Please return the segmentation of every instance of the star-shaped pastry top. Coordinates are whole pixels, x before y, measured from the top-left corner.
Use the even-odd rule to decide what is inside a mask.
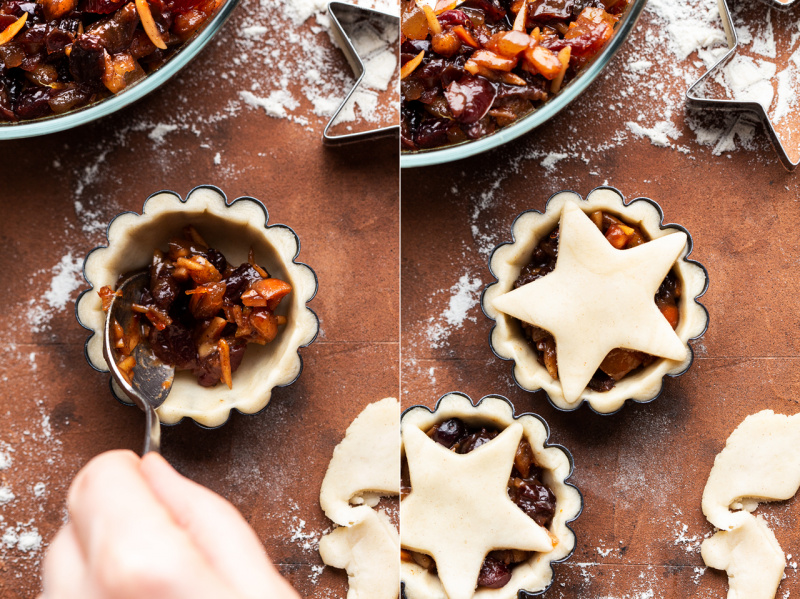
[[[405,427],[402,434],[408,466],[412,491],[400,504],[401,545],[410,550],[430,555],[435,561],[439,577],[448,599],[469,599],[473,596],[482,564],[487,554],[494,549],[515,549],[549,553],[553,548],[553,541],[548,531],[534,522],[508,496],[507,487],[516,451],[523,433],[522,425],[515,422],[489,442],[466,454],[458,454],[433,441],[421,430],[413,426]]]
[[[548,331],[555,338],[558,372],[565,400],[571,403],[577,401],[605,357],[612,349],[621,348],[641,351],[654,356],[683,361],[688,350],[656,306],[653,297],[685,246],[688,237],[681,231],[658,238],[631,249],[619,250],[613,247],[587,215],[573,201],[567,201],[562,209],[557,262],[553,272],[496,298],[492,305],[499,311]]]

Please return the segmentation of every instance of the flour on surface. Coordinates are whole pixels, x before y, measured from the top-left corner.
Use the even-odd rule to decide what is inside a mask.
[[[179,129],[178,125],[172,124],[159,123],[152,129],[148,135],[148,137],[158,145],[163,144],[167,135]]]
[[[0,451],[0,471],[6,470],[10,467],[12,463],[12,459],[8,451]]]
[[[43,275],[51,276],[48,288],[41,294],[29,301],[26,318],[33,332],[41,332],[49,328],[49,323],[53,315],[64,311],[71,302],[75,299],[74,295],[83,283],[81,276],[83,263],[82,259],[74,257],[72,253],[68,251],[50,271],[39,271],[35,278],[39,278]]]
[[[5,486],[0,487],[0,507],[11,502],[15,499],[15,495],[9,487]]]
[[[426,330],[426,335],[431,347],[436,348],[442,347],[448,343],[448,339],[452,331],[461,328],[466,320],[477,321],[476,317],[469,314],[479,303],[479,292],[483,285],[481,279],[464,274],[448,291],[450,295],[447,308],[443,310],[439,316],[430,318]]]

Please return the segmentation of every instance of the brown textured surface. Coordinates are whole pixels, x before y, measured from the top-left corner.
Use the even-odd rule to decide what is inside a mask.
[[[227,48],[213,45],[202,53],[191,69],[138,104],[92,125],[39,139],[0,143],[2,174],[0,230],[6,274],[0,300],[10,316],[0,326],[4,344],[0,397],[0,451],[12,447],[13,466],[0,473],[0,485],[10,485],[17,500],[0,508],[0,532],[11,526],[36,527],[47,543],[64,519],[64,500],[70,479],[94,455],[113,448],[141,449],[144,420],[139,410],[121,405],[111,398],[106,376],[92,370],[83,358],[85,334],[73,316],[74,291],[61,309],[51,308],[39,296],[49,288],[54,267],[65,254],[78,261],[105,237],[101,226],[122,210],[140,210],[146,196],[165,187],[184,195],[197,183],[218,184],[230,199],[249,194],[265,202],[272,222],[293,227],[302,243],[299,259],[314,268],[319,279],[319,293],[309,305],[320,317],[321,331],[315,343],[301,351],[305,369],[296,384],[276,391],[266,411],[254,416],[235,415],[219,430],[205,431],[188,421],[164,431],[164,456],[184,474],[229,498],[252,524],[271,555],[303,597],[344,597],[345,572],[326,568],[315,585],[312,567],[322,565],[314,543],[331,524],[320,511],[317,494],[331,455],[351,421],[367,403],[398,393],[398,177],[396,143],[388,140],[334,151],[321,146],[322,122],[305,106],[296,112],[312,117],[309,128],[246,108],[219,121],[209,117],[237,98],[238,85],[218,85],[204,91],[204,69],[225,67]],[[0,598],[31,599],[39,589],[39,562],[43,553],[4,548],[0,572]],[[40,332],[30,332],[28,314],[36,303],[45,306],[48,320]],[[148,137],[156,122],[184,123],[160,144]],[[236,27],[249,23],[242,6],[220,37],[230,43]],[[183,105],[174,99],[183,89],[191,95],[193,107],[188,121],[180,121]],[[45,497],[34,497],[33,484],[46,482]],[[322,68],[346,69],[345,59]],[[213,165],[215,151],[223,153],[222,165]]]
[[[507,396],[518,410],[540,413],[552,426],[551,440],[570,448],[577,464],[573,480],[585,496],[585,510],[575,525],[578,549],[566,564],[556,566],[555,584],[544,596],[553,599],[664,599],[725,597],[725,573],[695,570],[702,567],[698,541],[713,530],[700,511],[701,494],[714,459],[730,433],[746,416],[766,408],[789,414],[799,412],[798,276],[798,178],[783,171],[769,146],[715,157],[684,126],[681,144],[691,150],[686,154],[629,136],[626,145],[611,150],[569,154],[548,171],[541,164],[544,155],[562,146],[562,133],[589,140],[580,147],[597,147],[625,128],[626,114],[608,110],[595,120],[596,111],[618,92],[618,83],[613,76],[597,82],[569,110],[527,136],[500,149],[450,165],[408,170],[402,172],[402,284],[403,406],[434,403],[444,393],[459,389],[475,399],[494,393]],[[542,210],[549,195],[566,188],[585,194],[605,181],[621,190],[628,199],[647,195],[661,204],[667,221],[683,224],[695,238],[693,257],[709,269],[711,285],[701,302],[710,310],[710,329],[695,347],[696,362],[686,375],[666,381],[663,394],[650,405],[627,405],[617,416],[598,416],[585,407],[574,413],[559,413],[548,404],[543,393],[526,393],[512,383],[511,364],[494,357],[487,342],[492,323],[473,305],[463,322],[446,314],[455,285],[462,276],[480,280],[480,289],[492,280],[487,264],[490,248],[509,239],[514,216],[527,209]],[[791,563],[800,553],[800,511],[796,500],[761,507]],[[800,591],[800,573],[789,566],[777,597],[793,596]],[[612,70],[636,55],[629,45],[611,66]]]

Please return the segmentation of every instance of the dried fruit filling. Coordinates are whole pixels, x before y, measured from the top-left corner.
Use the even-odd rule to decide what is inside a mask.
[[[542,481],[542,468],[536,464],[530,443],[523,437],[518,446],[508,485],[508,494],[512,501],[540,526],[549,528],[553,520],[556,502],[555,495]],[[492,426],[478,427],[468,425],[461,419],[451,418],[432,427],[427,433],[434,441],[459,454],[466,454],[495,438],[501,432]],[[533,553],[521,550],[510,549],[490,551],[483,563],[478,580],[478,587],[501,588],[510,580],[513,568],[530,557]],[[431,556],[402,549],[402,557],[405,561],[414,562],[434,573],[437,567]],[[407,463],[404,458],[402,467],[401,498],[409,494],[411,490]]]
[[[611,390],[618,381],[627,375],[647,366],[657,359],[654,356],[637,351],[618,348],[610,351],[588,385],[590,389],[601,392]],[[650,240],[639,227],[629,224],[606,212],[596,211],[589,216],[613,247],[622,250],[638,246]],[[515,284],[515,289],[549,274],[555,268],[558,252],[559,228],[557,227],[543,238],[534,250],[529,263],[523,269]],[[555,340],[552,335],[543,329],[520,321],[524,334],[537,353],[539,361],[545,367],[552,378],[558,380]],[[680,317],[678,302],[681,295],[680,283],[674,271],[670,271],[660,286],[654,298],[656,305],[673,328],[677,328]]]
[[[404,151],[434,148],[484,137],[528,114],[555,94],[598,54],[612,36],[619,17],[627,8],[629,0],[470,0],[458,6],[454,0],[439,0],[434,9],[419,5],[413,0],[402,0],[401,44],[402,142]]]
[[[120,92],[162,65],[214,13],[225,0],[40,0],[36,2],[21,0],[0,0],[0,121],[16,121],[63,113]]]
[[[134,316],[127,331],[115,320],[112,340],[117,350],[120,369],[130,379],[135,362],[131,352],[145,338],[159,359],[179,370],[191,371],[202,386],[213,386],[221,381],[232,388],[232,374],[241,364],[247,344],[266,345],[274,340],[287,318],[274,314],[281,301],[292,289],[288,283],[270,276],[268,272],[256,263],[251,248],[248,261],[238,266],[231,266],[221,252],[209,246],[193,227],[187,227],[182,237],[170,240],[166,253],[156,249],[149,269],[150,285],[145,290],[139,303],[133,305]],[[99,291],[106,312],[115,293],[107,285]]]

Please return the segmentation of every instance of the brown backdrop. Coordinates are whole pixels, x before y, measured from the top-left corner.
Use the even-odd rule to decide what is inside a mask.
[[[87,333],[75,321],[73,303],[77,293],[75,267],[90,249],[104,241],[104,225],[121,210],[140,210],[147,195],[164,188],[185,195],[195,184],[218,184],[230,199],[249,194],[265,202],[272,222],[293,227],[302,242],[299,258],[317,272],[320,290],[310,306],[321,319],[318,341],[302,352],[305,368],[298,382],[276,392],[266,411],[254,416],[237,415],[219,430],[203,430],[188,421],[164,431],[164,456],[183,473],[227,497],[244,513],[281,569],[304,597],[344,596],[346,573],[326,568],[320,575],[316,540],[332,525],[320,511],[317,494],[329,460],[346,427],[367,403],[398,393],[398,154],[391,140],[333,151],[320,144],[324,121],[303,104],[293,114],[309,118],[309,126],[269,117],[238,102],[242,81],[215,77],[227,69],[244,78],[254,65],[234,66],[231,56],[238,56],[241,27],[252,25],[257,3],[244,2],[218,37],[183,74],[138,104],[92,125],[42,138],[0,143],[0,236],[6,275],[0,296],[6,315],[0,327],[4,342],[0,384],[0,452],[13,448],[11,468],[0,472],[0,486],[10,486],[17,499],[0,508],[0,537],[10,527],[24,531],[36,528],[47,544],[65,518],[64,502],[70,479],[93,455],[113,448],[141,449],[144,419],[137,409],[120,405],[110,395],[107,376],[93,371],[82,356]],[[0,544],[0,598],[33,598],[40,588],[39,563],[45,549],[27,552]],[[330,48],[330,62],[319,67],[350,76],[346,63],[322,32],[316,39]],[[273,39],[295,25],[284,17],[266,23]],[[159,142],[158,123],[178,125]],[[52,283],[62,258],[66,266],[62,285]],[[241,108],[220,120],[223,107],[236,102]],[[44,496],[36,497],[33,486],[45,482]]]
[[[701,494],[714,459],[730,433],[748,415],[767,408],[790,415],[799,411],[800,375],[797,371],[800,278],[796,275],[800,250],[797,176],[784,171],[759,128],[754,148],[713,156],[712,148],[698,144],[681,111],[676,116],[681,136],[675,145],[689,150],[659,147],[632,135],[625,125],[647,101],[647,89],[636,89],[637,97],[608,108],[625,86],[618,74],[627,62],[652,56],[640,54],[645,29],[659,24],[646,12],[638,32],[597,82],[567,110],[542,127],[500,149],[449,165],[402,172],[402,290],[403,406],[434,403],[443,393],[460,389],[475,400],[492,393],[508,396],[519,411],[534,411],[550,422],[552,441],[565,445],[574,454],[576,469],[573,480],[585,497],[585,510],[574,526],[579,545],[570,561],[556,567],[555,584],[544,596],[554,599],[661,599],[725,597],[726,575],[703,569],[698,543],[713,531],[700,511]],[[666,222],[682,223],[694,237],[693,258],[708,267],[711,287],[701,300],[710,313],[709,331],[694,347],[697,359],[687,375],[666,381],[663,394],[650,405],[628,405],[615,416],[598,416],[585,407],[572,414],[553,410],[543,393],[526,393],[513,384],[510,363],[495,358],[487,344],[491,324],[474,301],[489,281],[488,255],[495,244],[509,240],[513,219],[525,209],[543,209],[549,195],[566,188],[584,194],[607,181],[629,198],[649,196],[662,206]],[[800,515],[796,500],[761,507],[786,554],[793,555],[777,597],[793,596],[800,588],[797,563],[800,552]],[[449,310],[461,276],[473,284],[472,305],[462,320]],[[550,152],[562,153],[553,169],[541,164]],[[714,122],[713,117],[697,115],[705,124]],[[653,114],[642,124],[650,127]]]

